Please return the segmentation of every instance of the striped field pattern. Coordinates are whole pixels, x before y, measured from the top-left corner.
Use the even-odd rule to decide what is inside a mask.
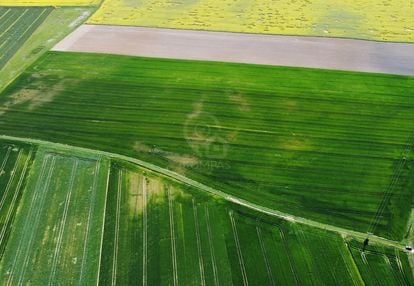
[[[40,8],[33,7],[27,8],[18,8],[14,7],[10,8],[4,7],[0,7],[0,70],[17,51],[31,35],[42,23],[53,9],[52,7]]]

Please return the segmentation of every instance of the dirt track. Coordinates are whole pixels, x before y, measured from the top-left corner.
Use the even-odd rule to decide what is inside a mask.
[[[82,25],[76,30],[52,49],[56,51],[70,51],[103,53],[150,57],[204,60],[247,63],[320,68],[398,74],[414,75],[414,44],[392,43],[345,39],[249,34],[165,29],[152,28],[98,25]]]

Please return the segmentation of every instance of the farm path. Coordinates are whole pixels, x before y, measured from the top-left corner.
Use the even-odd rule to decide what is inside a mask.
[[[30,143],[52,148],[57,148],[64,151],[68,151],[87,152],[91,154],[117,159],[132,163],[156,173],[160,175],[194,188],[222,198],[233,203],[244,206],[250,209],[272,216],[289,221],[330,231],[337,233],[344,237],[349,236],[360,239],[365,239],[368,234],[327,224],[322,223],[304,218],[281,212],[277,210],[264,207],[225,193],[219,190],[210,187],[169,170],[165,169],[144,161],[126,156],[118,154],[97,150],[90,149],[63,144],[34,139],[16,137],[5,135],[0,135],[0,139]],[[387,239],[376,235],[369,235],[370,241],[386,246],[402,249],[406,248],[404,243]]]

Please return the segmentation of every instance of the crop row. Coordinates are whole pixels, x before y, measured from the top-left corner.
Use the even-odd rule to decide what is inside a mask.
[[[366,231],[374,219],[376,234],[399,239],[404,233],[410,210],[412,175],[412,155],[408,156],[403,168],[398,168],[409,138],[413,134],[414,104],[412,93],[414,82],[411,78],[395,76],[277,67],[215,63],[64,53],[49,53],[0,94],[0,103],[6,106],[0,125],[5,134],[36,138],[108,151],[138,158],[181,173],[203,183],[260,205],[331,224]],[[395,177],[391,199],[381,203]]]
[[[35,152],[35,147],[6,142],[0,147],[0,162],[2,191],[0,201],[2,205],[1,220],[4,254],[0,260],[0,278],[3,286],[30,283],[52,285],[65,281],[69,284],[130,285],[211,285],[365,285],[412,285],[412,277],[406,254],[399,250],[370,245],[363,254],[360,249],[363,243],[355,241],[344,241],[342,237],[333,233],[266,216],[200,192],[128,163],[115,160],[110,165],[106,159],[82,154],[72,154],[49,148],[41,147]],[[30,177],[25,181],[30,169]]]
[[[0,145],[0,221],[0,258],[2,257],[9,238],[10,233],[25,185],[27,176],[34,156],[34,148],[27,146],[20,146],[12,143],[2,142]]]
[[[36,8],[32,7],[28,8],[8,8],[0,7],[0,69],[5,66],[8,61],[17,51],[31,35],[42,23],[53,9],[51,7],[43,8]]]
[[[56,285],[57,281],[65,281],[69,284],[84,285],[96,280],[98,272],[104,201],[105,173],[107,169],[106,162],[54,153],[43,149],[39,149],[32,167],[34,175],[30,175],[20,203],[23,207],[16,213],[12,231],[0,264],[0,276],[2,285],[20,285],[30,283],[46,285]]]
[[[100,285],[124,285],[134,283],[140,285],[211,285],[247,285],[251,284],[264,285],[364,285],[365,279],[365,268],[356,267],[350,252],[343,239],[332,233],[277,220],[236,208],[217,199],[213,199],[133,166],[116,161],[112,165],[108,195],[103,250],[104,261],[100,270]],[[389,266],[385,260],[372,269],[372,275],[382,275],[381,269]],[[409,282],[411,272],[409,267],[400,270],[399,278]],[[389,250],[381,250],[381,255],[388,255]],[[352,247],[360,246],[352,241]],[[402,259],[406,259],[405,254],[400,253]]]

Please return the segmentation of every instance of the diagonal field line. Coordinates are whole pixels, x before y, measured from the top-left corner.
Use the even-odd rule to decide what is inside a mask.
[[[88,217],[85,235],[84,240],[84,244],[82,257],[81,268],[79,279],[79,285],[84,285],[83,281],[84,275],[84,269],[87,257],[88,250],[88,246],[90,231],[90,225],[91,219],[93,215],[93,211],[95,210],[96,195],[97,187],[97,183],[99,175],[100,169],[100,161],[97,161],[95,167],[93,183],[92,188],[92,193],[89,206]]]
[[[15,256],[13,262],[12,267],[9,273],[9,276],[7,280],[6,285],[12,285],[13,280],[18,259],[22,250],[23,244],[24,239],[22,237],[19,242]],[[37,189],[40,188],[40,182],[44,175],[46,170],[46,166],[49,160],[50,156],[49,154],[48,154],[44,156],[38,179],[35,188],[35,190],[39,190]],[[32,210],[34,206],[36,200],[40,192],[35,192],[35,193],[32,197],[28,213],[28,215],[32,215]],[[25,229],[28,227],[29,219],[26,219],[23,229]]]
[[[12,201],[10,204],[11,207],[9,209],[1,231],[0,238],[0,248],[2,244],[5,236],[8,224],[12,217],[13,210],[15,206],[16,201],[20,193],[21,188],[24,178],[25,178],[29,163],[33,155],[33,149],[30,149],[30,150],[25,163],[19,179],[18,184],[16,187],[15,192],[13,196]]]
[[[296,286],[297,286],[301,285],[299,277],[295,268],[295,264],[294,263],[292,255],[291,257],[291,252],[289,249],[285,236],[284,231],[280,228],[278,228],[280,237],[282,242],[284,251],[288,259],[289,265],[289,266],[294,277],[295,283]]]
[[[268,258],[267,252],[262,238],[262,234],[261,229],[259,225],[256,225],[256,230],[263,257],[265,264],[269,280],[270,284],[270,285],[275,286],[275,284],[272,272]]]
[[[73,164],[70,178],[69,183],[69,191],[66,196],[63,214],[59,228],[59,230],[55,249],[53,257],[51,269],[51,273],[49,277],[49,281],[48,286],[53,285],[55,279],[57,262],[58,262],[58,258],[60,253],[61,245],[66,224],[67,215],[69,207],[71,200],[73,188],[75,180],[75,176],[78,165],[78,160],[76,157],[74,164]]]
[[[15,39],[13,39],[13,42],[17,42],[21,39],[25,37],[26,33],[28,33],[32,27],[32,26],[36,25],[39,20],[45,13],[49,13],[48,9],[46,8],[39,14],[35,20],[33,20],[30,26],[28,26],[24,32],[20,34],[19,38]],[[14,48],[14,45],[12,44],[4,51],[2,56],[0,56],[0,60],[2,60],[9,50]],[[4,42],[5,45],[10,39],[10,38],[5,41]]]
[[[148,237],[148,231],[147,226],[148,222],[147,211],[147,179],[144,175],[143,180],[142,192],[143,198],[142,200],[143,218],[142,217],[143,222],[143,270],[142,268],[143,274],[143,286],[147,286],[147,262],[148,258],[147,257],[148,247],[147,243]]]
[[[215,255],[213,240],[210,223],[209,212],[208,207],[209,206],[205,205],[205,215],[207,231],[209,242],[210,254],[212,262],[213,271],[214,281],[216,286],[220,285],[218,277],[218,273]]]
[[[16,20],[12,23],[11,24],[8,28],[1,33],[0,36],[1,38],[6,33],[21,19],[29,10],[30,9],[25,9],[25,10],[22,14],[21,13],[17,19],[16,17]]]
[[[378,225],[380,220],[385,209],[388,205],[390,199],[399,181],[402,172],[407,162],[408,157],[412,151],[414,144],[414,132],[409,138],[405,146],[401,155],[401,158],[397,167],[391,179],[391,181],[386,191],[372,220],[368,230],[369,233],[374,233]]]
[[[177,268],[176,247],[176,239],[175,235],[174,218],[173,204],[171,192],[170,187],[167,188],[168,198],[169,212],[170,228],[171,244],[172,256],[173,276],[174,286],[178,286],[178,277]]]
[[[241,249],[238,235],[235,221],[233,216],[233,212],[231,210],[229,213],[233,234],[234,239],[235,241],[238,258],[241,271],[242,275],[243,281],[244,286],[248,286],[248,280],[246,272],[245,267],[244,261]]]
[[[53,174],[56,158],[56,156],[53,156],[49,171],[47,176],[46,181],[44,186],[42,186],[41,190],[36,190],[37,192],[41,192],[40,200],[38,208],[34,215],[33,227],[30,233],[29,239],[27,244],[27,248],[25,252],[24,260],[23,265],[21,265],[22,268],[17,285],[21,285],[28,267],[29,260],[30,254],[30,250],[31,250],[34,237],[37,233],[38,228],[40,221],[40,215],[43,210],[45,204],[45,200],[48,193],[51,179]]]
[[[203,259],[202,255],[201,242],[199,228],[198,218],[197,207],[194,199],[193,197],[192,204],[193,208],[194,224],[195,222],[196,237],[197,247],[199,264],[200,276],[200,282],[202,286],[205,286],[205,276]]]
[[[24,142],[52,148],[58,148],[64,151],[88,152],[90,154],[102,156],[135,164],[163,177],[185,185],[221,198],[231,203],[265,214],[282,219],[282,220],[291,222],[293,221],[301,225],[308,225],[325,231],[328,230],[343,235],[354,236],[355,238],[366,239],[366,233],[361,232],[337,226],[319,222],[302,217],[283,212],[278,210],[262,206],[224,192],[218,189],[210,187],[204,184],[186,177],[173,171],[166,169],[139,159],[119,154],[93,149],[91,149],[36,139],[4,135],[0,135],[0,140],[11,140],[19,142]],[[382,245],[400,249],[404,249],[405,244],[398,241],[388,239],[375,235],[371,235],[370,240]]]
[[[4,169],[10,155],[12,147],[9,146],[7,149],[7,152],[4,158],[3,159],[0,169],[0,171],[1,173]]]
[[[100,276],[101,264],[102,260],[103,244],[104,235],[105,229],[106,213],[107,201],[108,192],[109,188],[109,184],[111,172],[111,168],[109,167],[107,171],[106,185],[105,192],[105,196],[103,213],[102,218],[102,225],[100,246],[99,257],[99,261],[97,269],[98,269],[97,273],[96,286],[99,286]]]
[[[23,153],[23,149],[20,149],[16,160],[12,170],[11,173],[11,175],[7,184],[6,189],[3,194],[2,198],[0,202],[0,209],[2,209],[7,197],[13,182],[14,178],[16,174],[16,171],[20,162]]]
[[[120,216],[121,200],[122,192],[123,174],[123,170],[121,169],[118,174],[118,183],[117,198],[116,219],[115,231],[114,246],[113,255],[112,276],[112,281],[111,285],[113,286],[116,285],[117,273],[117,262],[118,250],[119,238],[120,220]]]

